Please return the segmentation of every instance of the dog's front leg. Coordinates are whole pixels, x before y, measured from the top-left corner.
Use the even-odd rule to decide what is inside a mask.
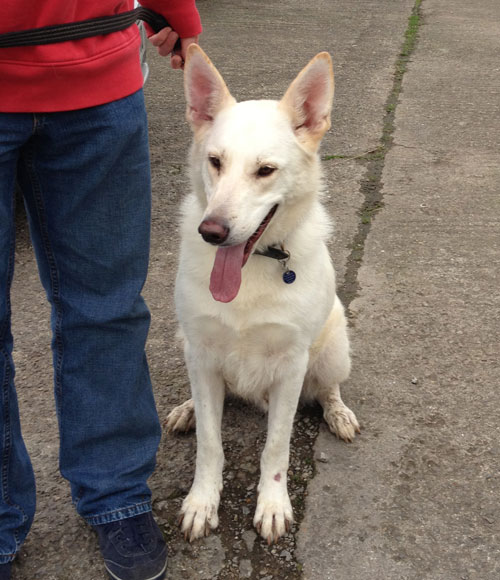
[[[215,529],[218,525],[218,509],[222,484],[222,473],[224,459],[221,436],[221,423],[223,410],[225,387],[222,376],[213,361],[209,360],[205,353],[198,351],[186,352],[186,359],[195,409],[197,442],[196,467],[194,481],[190,491],[183,503],[181,510],[182,530],[186,539],[192,541],[209,533],[210,529]]]
[[[296,412],[307,366],[307,355],[301,360],[296,360],[288,366],[286,375],[281,377],[279,381],[273,385],[269,393],[268,433],[266,443],[261,459],[261,474],[258,489],[259,493],[254,521],[255,526],[263,538],[270,544],[276,541],[284,534],[289,531],[293,520],[293,512],[287,489],[287,474],[289,462],[289,449],[294,417]]]

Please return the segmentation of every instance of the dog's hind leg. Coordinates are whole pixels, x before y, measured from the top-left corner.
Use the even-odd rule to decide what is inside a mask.
[[[355,415],[343,402],[340,395],[340,388],[338,384],[334,384],[325,389],[319,390],[317,394],[317,399],[323,408],[323,416],[331,431],[339,438],[347,442],[352,442],[356,433],[360,433],[360,427]]]
[[[182,404],[174,408],[169,414],[165,422],[165,426],[167,433],[172,433],[187,432],[195,427],[195,418],[194,403],[193,399],[189,399]]]
[[[323,408],[323,416],[331,431],[339,438],[350,443],[360,431],[360,427],[355,415],[343,402],[340,393],[340,383],[348,378],[350,370],[350,364],[349,345],[344,312],[340,301],[337,297],[332,311],[318,339],[311,349],[311,358],[304,389],[305,398],[316,399]]]

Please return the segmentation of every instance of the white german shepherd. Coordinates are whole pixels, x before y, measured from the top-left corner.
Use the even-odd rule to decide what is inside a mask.
[[[190,46],[185,66],[186,115],[195,136],[190,158],[193,191],[183,203],[182,239],[175,295],[177,312],[185,342],[185,354],[193,398],[171,412],[167,420],[168,431],[184,431],[197,424],[197,452],[195,480],[181,510],[182,531],[191,541],[218,527],[218,507],[222,488],[223,452],[221,440],[221,421],[226,388],[269,411],[268,436],[261,460],[261,472],[254,526],[270,544],[289,530],[293,515],[287,489],[290,437],[299,397],[320,402],[329,428],[339,437],[349,442],[360,429],[354,413],[340,400],[339,384],[348,377],[350,369],[349,347],[343,308],[336,294],[334,271],[325,242],[331,234],[331,223],[320,201],[322,183],[317,148],[329,126],[334,87],[331,59],[327,53],[318,54],[296,78],[281,101],[235,101],[217,70],[199,46]]]

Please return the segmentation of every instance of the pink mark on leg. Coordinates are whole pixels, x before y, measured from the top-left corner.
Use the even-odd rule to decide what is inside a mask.
[[[274,476],[274,480],[278,482],[281,480],[281,475],[282,474],[278,473]]]

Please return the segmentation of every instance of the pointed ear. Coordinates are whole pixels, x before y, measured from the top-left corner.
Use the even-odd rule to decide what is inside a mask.
[[[194,132],[211,123],[220,110],[235,103],[234,99],[230,94],[221,76],[204,52],[198,45],[192,44],[188,48],[184,70],[184,82],[187,105],[186,116]]]
[[[330,113],[332,105],[334,92],[334,78],[331,58],[328,53],[322,52],[312,59],[307,66],[303,69],[292,83],[278,106],[284,110],[290,118],[296,136],[305,148],[311,151],[316,151],[324,134],[330,127]]]

